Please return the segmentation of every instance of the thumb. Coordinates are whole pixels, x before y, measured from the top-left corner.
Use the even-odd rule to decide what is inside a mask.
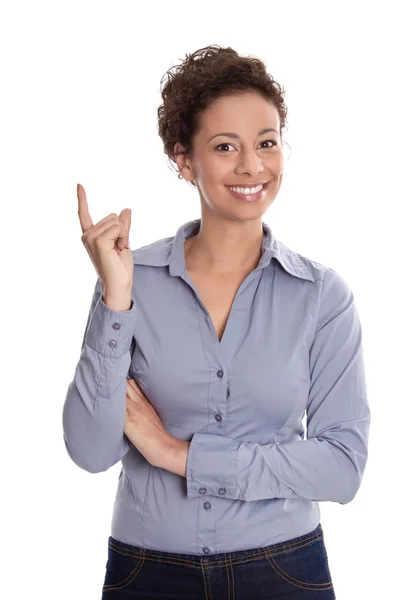
[[[123,250],[125,248],[129,248],[129,234],[131,223],[131,209],[125,208],[120,212],[119,218],[127,234],[121,238],[118,242],[118,246],[119,250]]]
[[[126,208],[121,211],[119,218],[123,224],[127,232],[128,236],[129,236],[130,229],[131,223],[131,209],[127,208]]]

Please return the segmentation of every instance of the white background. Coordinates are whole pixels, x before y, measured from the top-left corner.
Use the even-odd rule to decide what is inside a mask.
[[[84,184],[94,222],[125,207],[132,208],[131,247],[136,248],[175,233],[180,224],[200,216],[199,194],[169,169],[157,131],[156,107],[161,103],[160,80],[168,69],[182,61],[186,54],[211,44],[231,46],[241,54],[262,58],[273,77],[285,88],[285,101],[289,109],[285,150],[285,172],[280,193],[263,217],[280,241],[299,253],[334,268],[348,281],[353,291],[363,327],[364,352],[371,416],[369,458],[360,491],[350,504],[319,503],[330,567],[338,600],[394,598],[398,592],[398,517],[399,327],[398,161],[399,153],[398,22],[395,17],[396,2],[267,2],[169,2],[87,1],[19,2],[14,0],[0,4],[1,88],[1,150],[2,399],[1,439],[2,475],[2,598],[100,600],[107,556],[107,544],[120,464],[96,476],[82,470],[71,461],[64,446],[61,421],[63,402],[77,363],[96,275],[82,242],[77,210],[76,183]]]

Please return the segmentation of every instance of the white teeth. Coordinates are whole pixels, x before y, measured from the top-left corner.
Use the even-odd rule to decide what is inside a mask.
[[[262,183],[261,185],[257,186],[258,187],[248,188],[238,187],[228,186],[229,189],[238,193],[246,195],[254,194],[260,191],[263,187]]]

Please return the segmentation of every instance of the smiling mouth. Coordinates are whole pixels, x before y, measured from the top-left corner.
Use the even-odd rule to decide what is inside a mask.
[[[244,189],[248,188],[252,189],[250,188],[258,187],[262,183],[257,183],[259,184],[247,185],[225,185],[228,189],[233,187],[240,188],[244,188]],[[264,189],[265,189],[269,182],[266,182],[262,184],[262,187]]]
[[[259,184],[258,186],[254,186],[258,191],[249,193],[243,192],[238,191],[238,189],[244,189],[240,186],[232,186],[238,188],[235,190],[229,186],[225,186],[230,192],[234,197],[240,201],[247,202],[253,202],[265,199],[266,195],[266,189],[269,182],[264,183],[266,184]]]

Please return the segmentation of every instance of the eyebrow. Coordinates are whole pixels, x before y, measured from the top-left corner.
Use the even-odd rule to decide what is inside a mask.
[[[233,133],[218,133],[211,137],[207,142],[208,143],[209,142],[216,137],[220,136],[224,136],[236,139],[240,139],[240,135]],[[257,136],[273,131],[277,133],[279,136],[279,132],[275,129],[271,128],[265,128],[258,132]]]

